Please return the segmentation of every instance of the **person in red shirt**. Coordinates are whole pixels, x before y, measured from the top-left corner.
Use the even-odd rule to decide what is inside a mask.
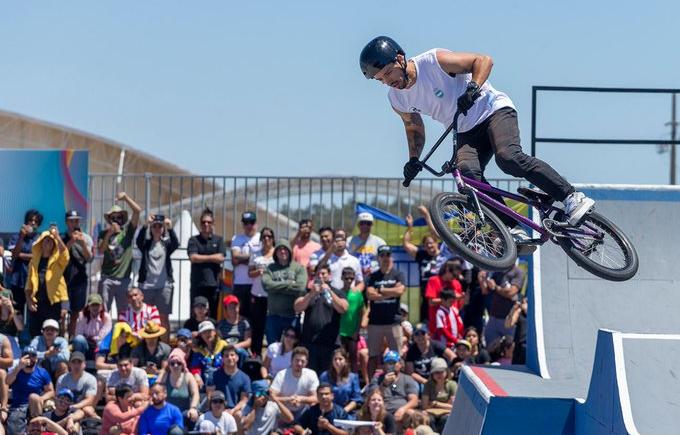
[[[459,280],[454,277],[460,276],[461,272],[459,264],[448,260],[440,269],[437,275],[431,277],[428,282],[425,293],[425,299],[428,305],[428,323],[431,335],[434,335],[436,329],[435,325],[437,309],[441,303],[441,294],[444,289],[452,290],[454,297],[453,306],[458,310],[462,309],[464,302],[464,294],[462,286]]]
[[[437,309],[435,323],[435,330],[434,339],[439,341],[448,348],[455,346],[458,341],[463,338],[464,326],[460,315],[457,308],[453,306],[456,296],[452,290],[447,289],[442,291],[440,296],[441,300],[441,304]]]

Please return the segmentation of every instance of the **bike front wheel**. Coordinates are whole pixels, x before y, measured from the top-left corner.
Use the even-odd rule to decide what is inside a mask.
[[[440,193],[431,201],[430,210],[432,222],[442,240],[447,244],[452,251],[471,263],[485,270],[494,271],[505,271],[513,266],[517,257],[517,249],[509,230],[501,220],[484,204],[480,204],[484,218],[483,222],[472,203],[469,197],[461,194],[453,193]]]
[[[593,274],[604,279],[614,281],[624,281],[633,277],[638,270],[639,262],[635,248],[625,234],[615,225],[605,217],[595,212],[591,212],[584,217],[580,225],[576,228],[563,230],[561,236],[557,238],[557,242],[570,258],[574,260],[577,264]]]

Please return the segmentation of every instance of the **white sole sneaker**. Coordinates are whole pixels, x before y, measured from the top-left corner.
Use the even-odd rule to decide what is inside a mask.
[[[584,197],[573,211],[569,214],[568,223],[572,226],[577,226],[581,221],[586,214],[594,207],[595,201],[590,198]]]

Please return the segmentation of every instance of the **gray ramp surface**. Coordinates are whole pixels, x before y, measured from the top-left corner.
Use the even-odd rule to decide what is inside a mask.
[[[560,389],[559,394],[571,393],[573,397],[586,398],[590,379],[598,329],[603,328],[634,333],[680,333],[680,232],[675,228],[680,220],[680,190],[673,191],[660,200],[647,200],[660,196],[636,192],[630,194],[624,189],[583,189],[595,199],[598,212],[608,217],[630,237],[637,250],[640,260],[639,272],[633,280],[620,283],[602,280],[581,269],[557,246],[551,243],[540,248],[540,289],[542,300],[542,316],[545,357],[548,374],[553,381],[571,380],[570,392]],[[627,195],[635,199],[626,201]]]
[[[633,418],[636,427],[641,434],[680,434],[680,336],[676,340],[623,338],[623,349],[627,383]]]

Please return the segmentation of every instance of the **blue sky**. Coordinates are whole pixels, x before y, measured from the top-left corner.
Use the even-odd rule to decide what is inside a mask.
[[[321,2],[317,1],[197,2],[163,1],[71,2],[0,2],[0,108],[91,132],[148,152],[196,173],[235,175],[298,175],[399,176],[407,153],[401,122],[388,106],[385,87],[362,78],[358,68],[358,53],[366,42],[378,34],[392,35],[411,56],[434,47],[489,53],[495,60],[491,83],[511,96],[519,110],[523,144],[529,150],[531,85],[615,86],[680,88],[678,47],[680,2],[580,1],[563,2],[506,0],[477,3],[450,1],[408,2]],[[668,138],[669,128],[663,125],[670,117],[670,96],[558,95],[542,97],[539,134],[584,137]],[[655,147],[547,145],[541,145],[538,153],[574,182],[667,183],[669,154],[657,154]],[[443,127],[428,121],[428,139],[435,139]],[[492,163],[489,176],[501,174]]]

